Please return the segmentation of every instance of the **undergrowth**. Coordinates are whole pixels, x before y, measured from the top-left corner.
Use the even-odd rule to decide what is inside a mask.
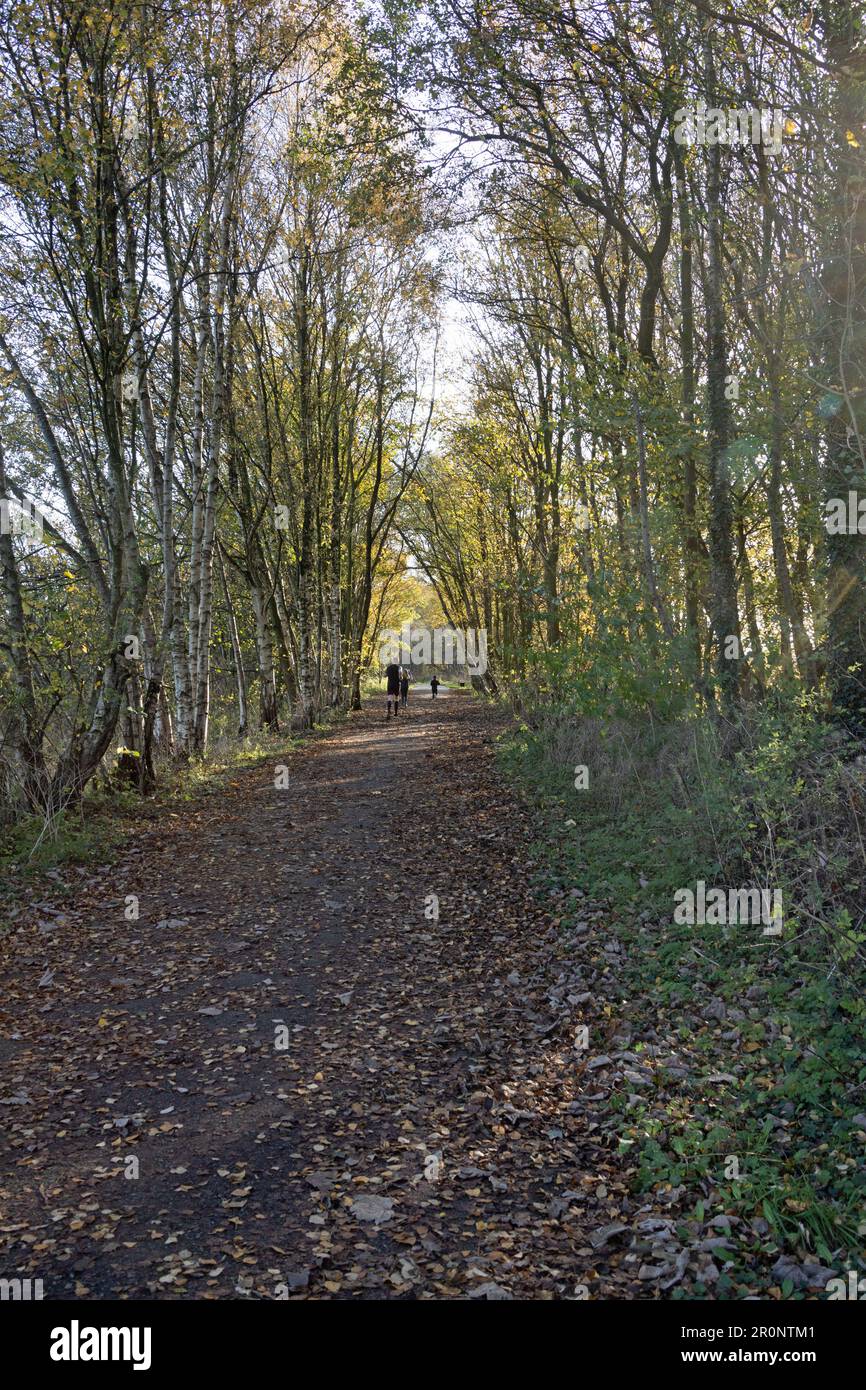
[[[766,705],[744,720],[735,754],[726,756],[712,722],[685,714],[669,720],[583,718],[551,704],[520,725],[501,745],[502,764],[537,804],[542,832],[540,850],[547,881],[570,884],[609,908],[608,928],[622,943],[625,961],[620,985],[634,1017],[688,1060],[685,1074],[673,1088],[660,1083],[646,1098],[616,1096],[621,1145],[638,1155],[639,1187],[682,1187],[686,1204],[739,1218],[750,1240],[719,1256],[727,1263],[713,1296],[739,1296],[758,1266],[779,1297],[796,1296],[795,1285],[770,1273],[779,1253],[841,1270],[866,1263],[864,1152],[866,1145],[866,1058],[864,1054],[864,908],[866,788],[863,759],[803,701]],[[690,925],[674,922],[676,894],[701,879],[709,886],[780,889],[784,908],[781,936],[766,935],[761,924]],[[582,899],[571,899],[570,918],[579,918]]]

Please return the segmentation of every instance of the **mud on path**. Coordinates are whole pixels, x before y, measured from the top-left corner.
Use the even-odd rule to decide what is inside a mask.
[[[3,943],[0,1276],[42,1278],[45,1298],[562,1298],[595,1273],[591,1232],[607,1219],[599,1171],[616,1166],[579,1103],[573,1039],[548,1000],[564,950],[532,876],[529,818],[494,769],[495,715],[466,694],[418,702],[391,724],[378,703],[286,757],[288,788],[275,788],[272,762],[236,776],[224,793],[135,838],[85,903],[72,903],[54,931],[29,920]],[[137,922],[123,916],[128,894],[140,898]]]

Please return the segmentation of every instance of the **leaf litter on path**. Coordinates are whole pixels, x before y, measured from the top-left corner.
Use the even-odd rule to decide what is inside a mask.
[[[574,945],[597,932],[599,915],[589,902],[570,936],[533,880],[531,814],[497,773],[492,744],[503,718],[476,700],[459,697],[414,709],[392,730],[372,707],[285,756],[291,786],[277,790],[267,766],[250,769],[186,814],[138,833],[111,866],[76,885],[56,931],[39,934],[42,910],[22,913],[3,943],[7,1037],[20,1035],[0,1089],[19,1123],[6,1137],[0,1248],[4,1268],[43,1279],[47,1297],[542,1299],[657,1296],[628,1240],[641,1210],[628,1166],[605,1122],[610,1068],[590,1072],[574,1044],[576,1029],[588,1025],[596,1055],[614,1056],[610,1007],[581,972]],[[132,893],[139,899],[139,920],[127,921],[122,907]]]

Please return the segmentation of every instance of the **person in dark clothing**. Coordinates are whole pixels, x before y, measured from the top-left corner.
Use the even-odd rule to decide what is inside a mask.
[[[400,679],[401,669],[399,665],[392,662],[386,667],[387,705],[387,718],[391,717],[392,699],[394,707],[394,716],[398,716],[400,689]]]
[[[431,696],[434,700],[436,698],[439,684],[438,678],[434,675],[430,682],[431,690]]]
[[[400,703],[404,708],[407,704],[408,692],[410,681],[410,677],[408,669],[404,667],[402,669],[400,683]]]

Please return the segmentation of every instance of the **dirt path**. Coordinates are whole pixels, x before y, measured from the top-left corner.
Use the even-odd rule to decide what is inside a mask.
[[[142,837],[53,931],[28,921],[3,945],[3,1156],[0,1275],[43,1278],[45,1297],[570,1297],[581,1280],[595,1278],[589,1233],[607,1218],[598,1170],[611,1159],[592,1137],[577,1096],[573,1041],[548,996],[562,968],[556,927],[532,885],[527,816],[496,776],[492,760],[493,715],[457,691],[446,700],[417,702],[389,726],[377,705],[286,758],[288,789],[276,788],[271,764],[237,776],[225,792]],[[128,894],[139,897],[139,920],[124,919]]]

